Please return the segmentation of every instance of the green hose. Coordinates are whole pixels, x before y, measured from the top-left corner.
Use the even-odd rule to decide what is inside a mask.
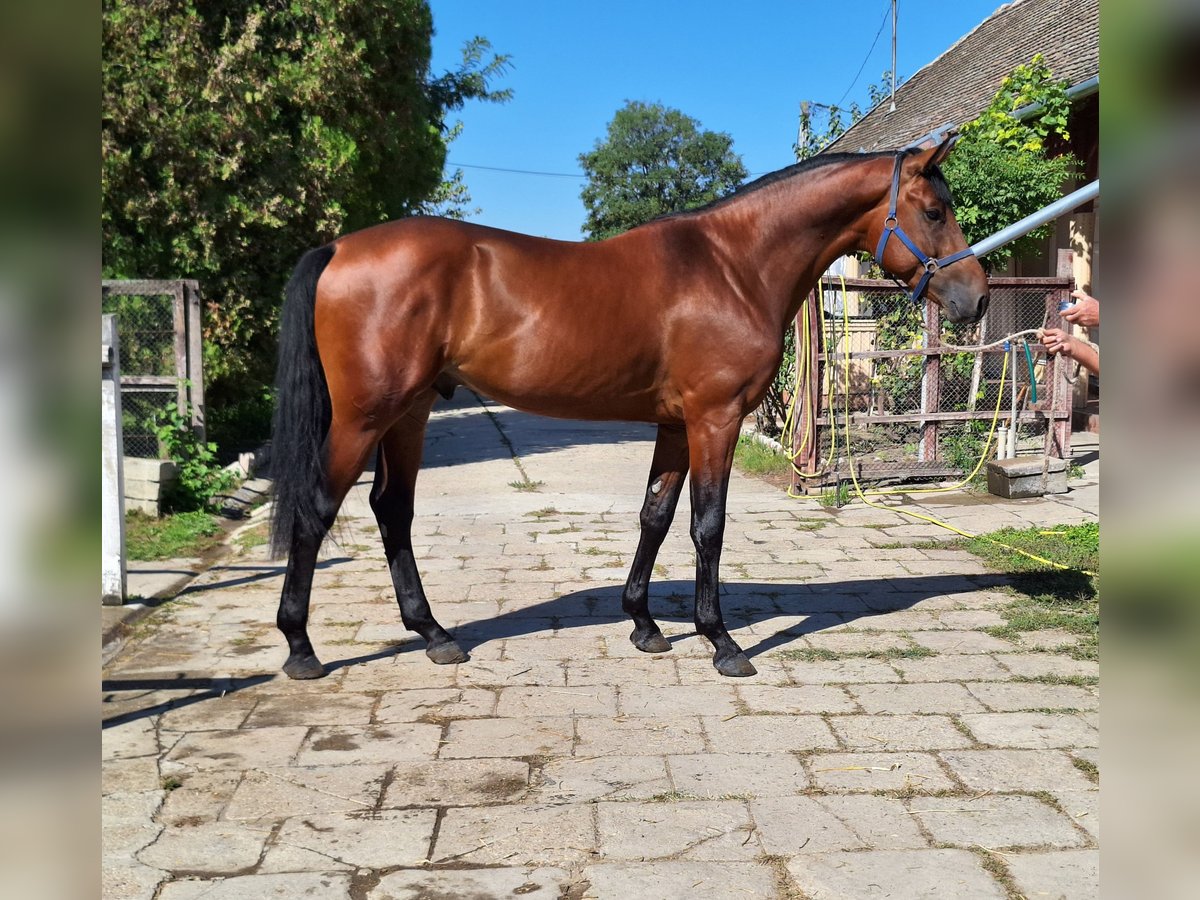
[[[1038,400],[1037,387],[1033,356],[1028,341],[1022,341],[1028,369],[1031,393],[1030,395],[1032,404],[1037,404]]]

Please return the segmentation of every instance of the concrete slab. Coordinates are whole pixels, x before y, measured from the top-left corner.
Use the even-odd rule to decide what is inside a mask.
[[[810,896],[818,896],[825,900],[859,900],[881,890],[892,900],[924,900],[931,897],[969,897],[984,900],[1003,900],[1008,894],[984,869],[974,854],[964,850],[940,849],[913,851],[874,851],[859,853],[826,853],[798,856],[788,864],[788,871],[799,887]]]

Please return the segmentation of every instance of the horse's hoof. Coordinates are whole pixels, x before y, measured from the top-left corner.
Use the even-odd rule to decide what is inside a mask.
[[[742,652],[737,654],[719,658],[714,658],[714,666],[721,675],[729,677],[747,677],[757,674],[757,670]]]
[[[321,678],[327,673],[323,664],[312,654],[299,657],[289,657],[283,667],[283,671],[289,678],[297,680],[307,680]]]
[[[468,658],[467,654],[453,641],[426,648],[426,654],[430,660],[439,665],[445,665],[466,662]]]
[[[672,646],[660,632],[656,632],[646,636],[642,636],[635,630],[630,636],[630,640],[637,649],[647,653],[664,653],[671,650]]]

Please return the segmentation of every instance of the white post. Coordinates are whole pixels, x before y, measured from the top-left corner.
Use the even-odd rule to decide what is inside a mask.
[[[102,533],[102,578],[101,597],[103,605],[120,605],[124,603],[126,591],[122,415],[121,406],[118,337],[114,315],[102,315],[102,322]]]

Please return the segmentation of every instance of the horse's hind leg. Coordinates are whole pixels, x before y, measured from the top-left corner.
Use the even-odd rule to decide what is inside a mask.
[[[370,452],[379,437],[374,433],[335,422],[331,425],[325,444],[325,474],[316,503],[321,523],[319,531],[311,531],[298,526],[293,531],[285,578],[276,623],[289,645],[289,656],[283,667],[285,674],[294,679],[319,678],[326,673],[314,651],[307,632],[307,624],[312,581],[318,553],[325,534],[332,525],[343,500],[363,469]]]
[[[421,460],[425,428],[434,397],[433,391],[428,391],[417,398],[409,412],[386,433],[380,445],[374,485],[370,500],[378,522],[404,625],[426,640],[426,655],[437,664],[462,663],[468,658],[450,635],[435,619],[426,598],[415,562],[411,538],[416,480]]]
[[[630,638],[635,647],[645,652],[658,653],[668,651],[671,647],[650,615],[648,605],[648,585],[657,554],[670,527],[688,468],[688,452],[687,435],[682,427],[659,426],[654,456],[649,476],[644,503],[640,516],[641,535],[622,598],[622,608],[633,620],[635,626]]]

